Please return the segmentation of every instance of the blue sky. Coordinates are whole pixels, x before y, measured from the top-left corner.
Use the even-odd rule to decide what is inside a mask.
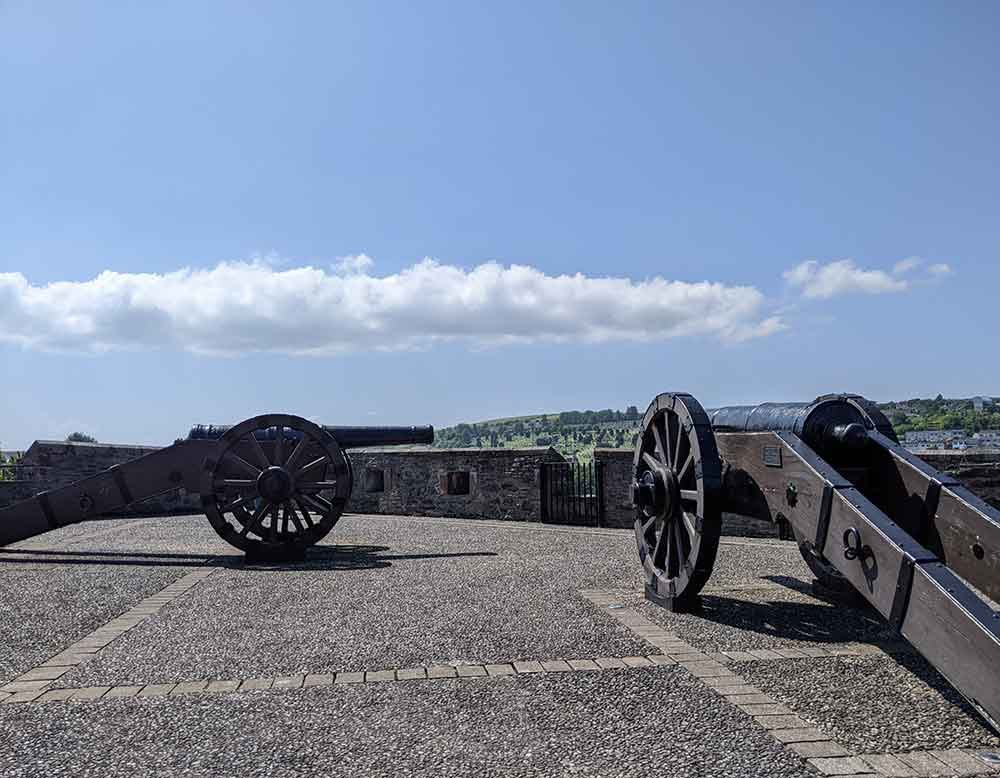
[[[658,391],[685,390],[711,404],[800,399],[847,389],[879,399],[1000,392],[996,340],[1000,275],[1000,124],[996,3],[325,3],[6,3],[0,5],[0,364],[4,449],[82,429],[106,441],[167,443],[196,422],[233,422],[263,411],[286,411],[333,423],[448,423],[551,410],[645,405]]]

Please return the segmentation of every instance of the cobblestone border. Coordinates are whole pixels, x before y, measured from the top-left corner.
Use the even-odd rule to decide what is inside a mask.
[[[8,683],[0,687],[0,704],[7,704],[32,701],[44,694],[60,677],[96,656],[102,649],[126,632],[142,623],[212,574],[219,568],[213,568],[195,570],[178,579],[155,594],[144,599],[135,606],[62,650],[38,666],[27,671]]]
[[[191,680],[149,684],[39,689],[18,693],[4,700],[3,704],[63,701],[90,701],[113,698],[174,696],[205,693],[245,692],[272,689],[294,689],[327,686],[460,678],[474,678],[579,672],[598,672],[675,665],[676,661],[667,656],[654,654],[646,656],[609,657],[592,659],[517,660],[504,663],[450,665],[329,673],[312,673],[287,676],[225,680]]]
[[[849,655],[887,654],[880,646],[861,644],[848,648],[804,650],[792,649],[707,653],[699,651],[658,625],[626,607],[615,591],[583,590],[580,594],[635,634],[658,648],[667,656],[763,726],[773,738],[800,757],[824,776],[888,776],[911,777],[992,775],[1000,771],[1000,764],[987,763],[984,749],[947,749],[884,754],[856,754],[797,716],[795,712],[768,696],[725,666],[730,661],[773,661]]]

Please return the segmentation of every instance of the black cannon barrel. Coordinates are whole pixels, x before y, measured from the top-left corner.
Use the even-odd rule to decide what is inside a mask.
[[[434,426],[322,426],[336,439],[341,448],[357,448],[381,446],[434,443]],[[194,425],[188,435],[188,439],[220,439],[233,425]],[[276,428],[271,428],[255,430],[254,437],[260,440],[270,440],[276,436]],[[290,429],[284,429],[285,439],[297,439],[301,433]]]
[[[719,432],[733,431],[746,432],[792,432],[813,445],[837,443],[851,447],[863,446],[867,440],[867,430],[876,429],[896,439],[891,425],[873,403],[858,395],[824,395],[811,402],[765,403],[754,406],[733,406],[707,410],[713,429]]]
[[[419,444],[431,444],[434,440],[434,431],[433,426],[425,426],[354,427],[346,426],[324,426],[324,429],[331,433],[342,448],[357,448],[390,445]]]

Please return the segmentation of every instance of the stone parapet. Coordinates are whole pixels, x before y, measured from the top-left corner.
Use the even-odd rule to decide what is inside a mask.
[[[551,447],[522,449],[373,449],[348,451],[356,482],[348,509],[354,512],[444,516],[467,518],[532,521],[541,521],[541,495],[539,474],[542,463],[566,461]]]

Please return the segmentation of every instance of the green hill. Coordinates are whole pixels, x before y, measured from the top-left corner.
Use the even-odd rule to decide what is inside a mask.
[[[594,447],[632,447],[642,415],[636,406],[630,406],[624,410],[572,411],[462,423],[436,430],[434,447],[520,448],[551,445],[565,456],[583,461],[592,460]],[[1000,403],[997,399],[981,411],[976,411],[972,399],[947,399],[940,396],[934,399],[916,399],[878,403],[901,436],[911,430],[948,429],[963,429],[970,433],[988,429],[1000,429]]]

